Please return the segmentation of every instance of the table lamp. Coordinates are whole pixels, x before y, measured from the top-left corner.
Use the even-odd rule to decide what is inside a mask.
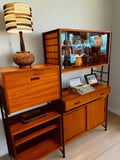
[[[33,54],[28,51],[25,51],[25,47],[23,37],[23,33],[29,33],[33,32],[32,12],[31,7],[25,4],[21,3],[8,3],[3,6],[4,12],[4,16],[6,28],[6,31],[10,33],[19,33],[20,37],[20,45],[21,51],[16,53],[13,58],[14,62],[22,68],[28,68],[32,66],[30,65],[34,62],[34,58]]]

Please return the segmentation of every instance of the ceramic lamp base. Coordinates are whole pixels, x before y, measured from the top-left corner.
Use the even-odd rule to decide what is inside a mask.
[[[15,63],[15,64],[19,65],[20,68],[30,68],[32,63],[34,62],[34,55],[32,53],[24,51],[20,51],[22,52],[18,52],[14,55],[13,59]]]

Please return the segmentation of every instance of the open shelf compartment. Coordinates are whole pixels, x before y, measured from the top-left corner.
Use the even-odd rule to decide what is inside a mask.
[[[49,132],[49,134],[45,134],[46,138],[45,136],[45,139],[41,137],[42,141],[39,142],[40,138],[37,139],[38,143],[37,141],[36,145],[34,141],[36,140],[34,140],[31,145],[29,142],[29,147],[25,149],[24,148],[24,146],[21,148],[24,149],[24,150],[19,153],[18,152],[16,156],[17,160],[24,160],[22,159],[26,160],[41,159],[46,156],[55,151],[61,148],[61,145],[59,140],[56,140],[55,133],[56,135],[56,130],[53,132]],[[27,145],[28,147],[28,144]]]
[[[15,156],[16,160],[23,160],[21,159],[27,160],[40,159],[48,155],[56,150],[60,149],[62,144],[61,139],[61,114],[60,114],[55,111],[49,111],[46,116],[35,119],[27,123],[24,123],[22,122],[20,117],[16,117],[11,118],[10,129],[13,141],[14,148],[15,152]]]
[[[12,136],[13,136],[20,133],[32,128],[47,122],[59,117],[60,117],[60,114],[54,111],[52,111],[48,112],[48,113],[45,117],[36,119],[36,120],[30,122],[25,124],[20,121],[19,122],[12,125],[10,127],[11,132]]]

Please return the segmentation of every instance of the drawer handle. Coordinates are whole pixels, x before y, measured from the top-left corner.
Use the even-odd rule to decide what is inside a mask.
[[[80,103],[80,101],[75,103],[73,104],[76,105]]]
[[[33,77],[35,78],[31,78],[31,81],[39,80],[41,78],[39,77]]]
[[[103,93],[105,92],[101,93],[99,94],[101,95],[105,94]]]

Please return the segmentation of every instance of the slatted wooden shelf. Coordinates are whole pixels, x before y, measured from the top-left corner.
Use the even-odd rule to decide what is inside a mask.
[[[50,111],[52,112],[48,112],[48,113],[45,117],[37,119],[28,123],[24,124],[21,122],[19,122],[16,124],[11,125],[10,128],[12,136],[13,136],[20,133],[32,128],[47,122],[59,117],[60,117],[60,114],[54,111]]]
[[[15,143],[14,143],[16,147],[26,142],[39,136],[54,129],[58,127],[58,125],[57,124],[53,124],[51,125],[46,127],[31,134],[21,138],[17,140],[15,140]]]

